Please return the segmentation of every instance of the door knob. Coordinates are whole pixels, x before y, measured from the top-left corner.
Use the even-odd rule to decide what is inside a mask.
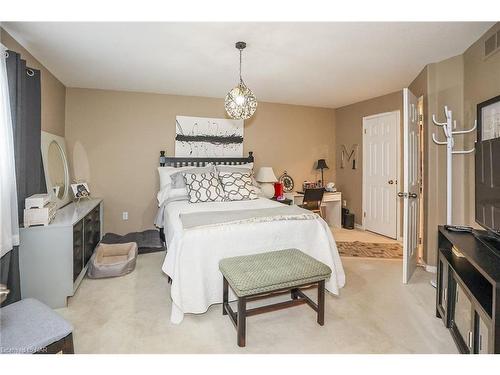
[[[402,198],[406,197],[406,193],[402,192],[398,192],[397,195],[398,197]]]
[[[408,196],[410,198],[417,198],[417,194],[415,193],[409,193]]]
[[[394,181],[392,180],[390,180],[389,179],[388,184],[392,184],[390,185],[394,184]]]

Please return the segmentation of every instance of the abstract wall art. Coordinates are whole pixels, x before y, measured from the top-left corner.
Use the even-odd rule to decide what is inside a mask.
[[[175,157],[243,157],[243,137],[244,131],[243,120],[192,117],[186,116],[176,116]]]

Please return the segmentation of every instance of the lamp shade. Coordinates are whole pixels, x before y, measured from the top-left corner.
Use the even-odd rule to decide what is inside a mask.
[[[329,168],[326,163],[325,159],[319,159],[317,162],[317,166],[316,168],[317,170],[322,169],[329,169]]]
[[[277,182],[277,179],[272,168],[270,167],[261,167],[258,172],[256,176],[256,181],[259,182],[268,183]]]

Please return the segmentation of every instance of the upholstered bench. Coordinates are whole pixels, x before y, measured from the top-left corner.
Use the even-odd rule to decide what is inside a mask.
[[[244,347],[246,338],[246,317],[307,303],[317,314],[317,323],[324,326],[324,310],[325,280],[331,276],[331,270],[328,266],[297,249],[288,249],[251,255],[234,257],[222,259],[219,263],[219,268],[223,276],[223,315],[228,315],[237,330],[237,342],[239,347]],[[289,293],[291,291],[291,300],[251,309],[246,308],[247,302],[272,296]],[[317,304],[302,292],[301,288],[314,287],[318,286],[318,299]],[[228,293],[228,284],[238,298],[238,312],[234,312],[229,304]]]
[[[73,327],[49,307],[35,299],[27,298],[4,307],[0,311],[0,354],[29,354],[33,353],[48,354],[54,354],[60,352],[64,354],[74,354],[72,333]]]

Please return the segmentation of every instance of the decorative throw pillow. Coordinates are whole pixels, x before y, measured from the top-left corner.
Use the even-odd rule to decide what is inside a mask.
[[[217,174],[213,172],[208,172],[206,173],[184,173],[184,177],[187,188],[190,203],[211,202],[220,202],[225,200],[225,195]]]
[[[239,172],[223,172],[219,174],[219,178],[223,187],[225,193],[228,200],[233,201],[246,200],[250,200],[257,199],[258,197],[254,189],[250,172],[245,173]]]

